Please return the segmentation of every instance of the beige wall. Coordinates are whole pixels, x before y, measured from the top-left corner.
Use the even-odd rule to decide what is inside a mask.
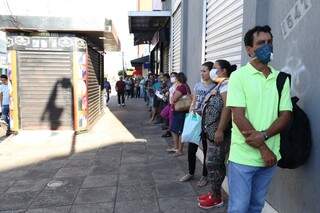
[[[152,0],[138,0],[138,11],[152,11]]]

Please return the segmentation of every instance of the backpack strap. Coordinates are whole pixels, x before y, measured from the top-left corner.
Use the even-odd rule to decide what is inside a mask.
[[[291,85],[291,75],[284,72],[280,72],[277,77],[276,82],[277,89],[278,93],[278,116],[280,112],[280,101],[282,92],[285,82],[288,76],[290,85]]]

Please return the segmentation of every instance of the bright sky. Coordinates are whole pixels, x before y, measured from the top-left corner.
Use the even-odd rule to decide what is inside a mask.
[[[137,5],[136,0],[0,0],[0,14],[7,15],[11,14],[6,3],[8,3],[11,10],[12,14],[17,15],[44,16],[71,16],[75,17],[80,16],[85,16],[106,17],[112,19],[121,42],[122,51],[124,52],[125,63],[129,66],[131,66],[129,61],[137,57],[137,48],[133,46],[133,36],[129,35],[128,22],[128,11],[137,11]],[[122,63],[121,52],[117,53],[108,53],[105,62],[106,71],[117,71],[122,68]]]

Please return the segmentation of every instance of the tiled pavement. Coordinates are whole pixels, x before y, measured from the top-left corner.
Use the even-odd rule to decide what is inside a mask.
[[[160,137],[161,133],[160,126],[146,124],[148,113],[142,100],[129,100],[126,108],[120,108],[115,104],[113,99],[110,108],[106,113],[113,113],[127,129],[134,137],[134,141],[118,142],[94,147],[88,151],[80,152],[65,156],[51,159],[0,172],[0,213],[9,212],[26,212],[30,213],[51,212],[57,212],[61,213],[68,212],[93,213],[91,212],[130,213],[190,213],[207,212],[218,213],[225,212],[225,207],[208,210],[202,210],[197,207],[196,196],[200,193],[208,191],[208,186],[200,189],[195,185],[200,176],[200,162],[197,163],[196,179],[188,183],[181,183],[177,181],[185,172],[187,168],[187,159],[186,155],[176,158],[166,152],[167,141]],[[99,122],[93,129],[101,129],[109,134],[115,133],[120,136],[122,131],[119,126],[103,128],[103,122]],[[94,133],[86,137],[87,143],[91,143],[90,139],[95,140]],[[101,136],[100,140],[105,140],[107,136]],[[10,157],[15,158],[13,151]],[[43,155],[47,154],[44,149]]]

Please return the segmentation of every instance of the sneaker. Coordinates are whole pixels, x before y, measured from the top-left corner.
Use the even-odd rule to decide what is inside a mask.
[[[122,104],[122,107],[125,107],[125,104]]]
[[[187,174],[178,180],[181,182],[185,182],[190,181],[193,177],[193,175],[189,174]]]
[[[214,198],[210,196],[209,198],[198,203],[198,206],[203,209],[210,209],[214,207],[219,207],[223,206],[223,202],[221,198]]]
[[[198,197],[198,202],[201,202],[207,199],[212,196],[212,192],[208,192],[207,194],[203,194],[199,196]]]
[[[184,155],[184,153],[182,152],[176,151],[176,153],[172,156],[177,157],[179,157]]]
[[[207,177],[203,176],[202,176],[199,181],[197,185],[198,187],[202,187],[207,185],[208,181]]]
[[[173,148],[169,148],[165,150],[168,152],[171,153],[176,153],[177,149]]]

